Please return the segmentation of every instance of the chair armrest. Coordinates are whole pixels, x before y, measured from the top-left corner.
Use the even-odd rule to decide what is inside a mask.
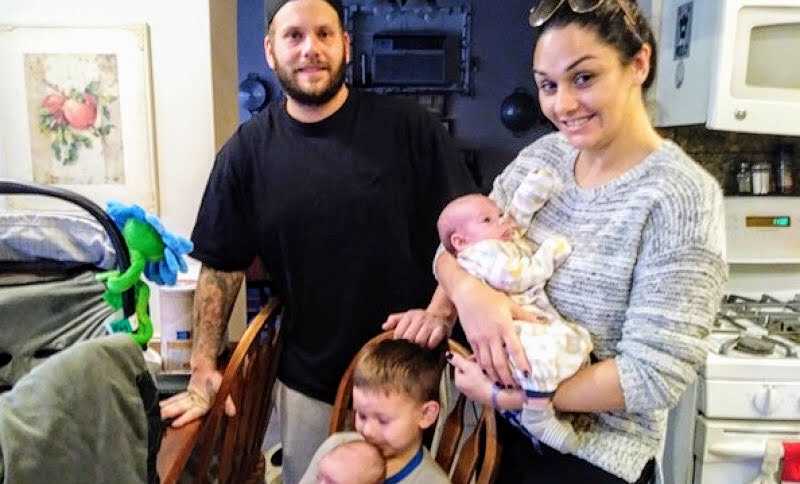
[[[204,419],[196,419],[179,428],[167,427],[162,438],[161,444],[157,458],[157,471],[162,484],[172,484],[177,482],[194,448],[201,430]]]

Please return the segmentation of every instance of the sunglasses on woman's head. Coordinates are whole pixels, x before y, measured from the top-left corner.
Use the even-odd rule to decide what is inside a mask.
[[[566,1],[570,9],[577,14],[581,14],[593,11],[600,7],[607,0],[540,0],[537,5],[530,10],[529,19],[529,24],[533,27],[540,27],[552,17],[553,15]],[[608,0],[615,1],[623,13],[626,25],[630,32],[641,42],[642,40],[637,31],[636,24],[633,14],[625,0]]]

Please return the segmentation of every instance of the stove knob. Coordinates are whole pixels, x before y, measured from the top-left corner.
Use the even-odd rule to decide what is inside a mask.
[[[754,395],[752,401],[753,406],[760,415],[767,416],[772,412],[773,402],[773,390],[770,385],[766,385]]]

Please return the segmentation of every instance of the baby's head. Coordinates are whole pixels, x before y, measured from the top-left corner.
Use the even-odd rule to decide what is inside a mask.
[[[323,456],[319,463],[317,479],[318,484],[376,484],[383,483],[386,473],[386,461],[378,448],[370,443],[360,440],[340,444]]]
[[[369,442],[377,446],[389,463],[393,463],[393,459],[402,460],[410,459],[420,449],[423,431],[436,422],[440,408],[438,399],[441,374],[445,364],[443,346],[432,351],[405,340],[385,340],[370,347],[358,361],[354,372],[353,383],[353,404],[356,430]]]
[[[458,198],[449,203],[440,214],[437,224],[440,240],[447,251],[453,254],[457,254],[464,249],[477,242],[489,239],[512,240],[516,226],[511,217],[504,216],[501,209],[488,197],[477,194],[470,194]]]

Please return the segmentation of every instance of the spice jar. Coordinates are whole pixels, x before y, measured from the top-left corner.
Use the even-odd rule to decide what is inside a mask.
[[[771,165],[767,162],[758,162],[753,165],[752,170],[752,193],[755,195],[765,195],[770,193],[771,187]]]
[[[792,145],[781,145],[779,153],[779,159],[777,167],[776,179],[777,191],[783,194],[790,194],[794,192],[795,186],[795,182],[793,174],[794,168],[793,157],[794,159],[794,151]]]
[[[738,194],[752,194],[752,176],[749,163],[745,162],[741,162],[739,171],[736,175],[737,191]]]

